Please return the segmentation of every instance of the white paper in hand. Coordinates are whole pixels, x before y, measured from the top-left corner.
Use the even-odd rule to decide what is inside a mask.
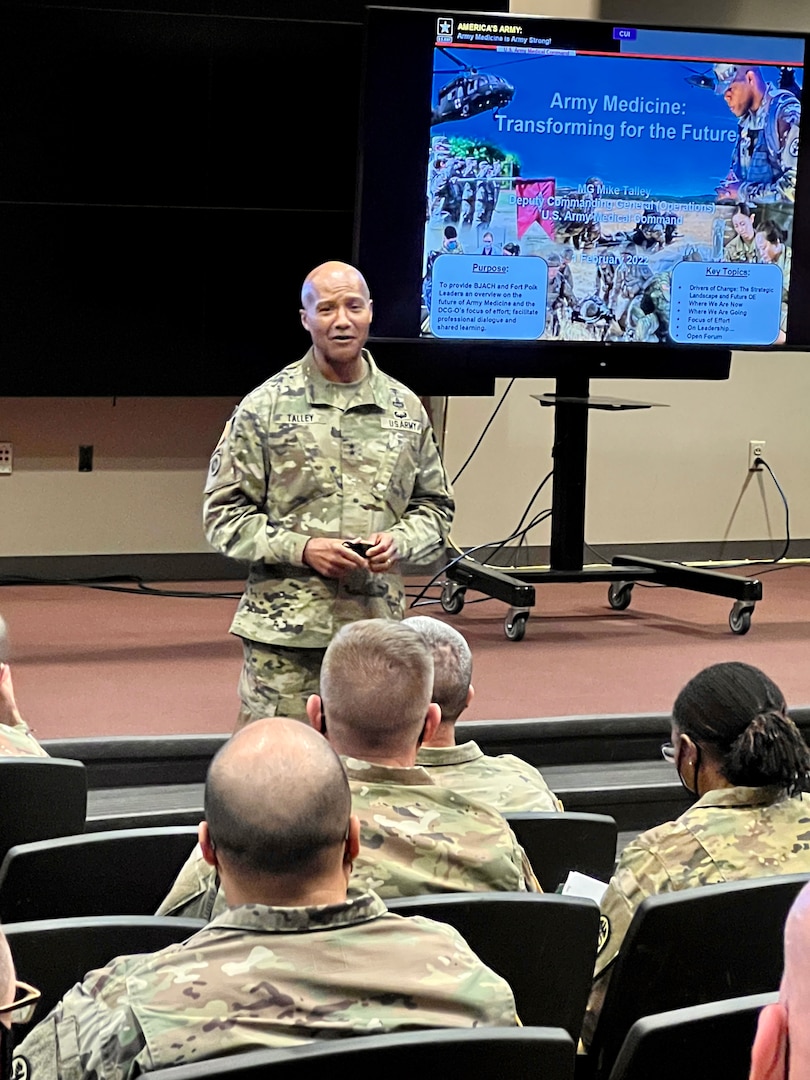
[[[607,883],[576,871],[570,871],[562,888],[562,895],[570,895],[593,899],[597,904],[601,903],[602,898],[607,888]]]

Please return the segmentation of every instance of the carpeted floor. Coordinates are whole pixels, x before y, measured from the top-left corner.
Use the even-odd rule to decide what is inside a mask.
[[[606,584],[540,585],[523,642],[508,642],[504,633],[505,604],[470,592],[459,616],[445,615],[438,603],[408,611],[448,619],[467,637],[473,650],[476,696],[468,719],[506,719],[553,715],[667,712],[681,685],[706,664],[735,658],[761,667],[782,687],[790,705],[810,705],[810,566],[790,565],[778,568],[748,567],[745,574],[761,578],[764,592],[747,636],[732,635],[728,626],[730,600],[678,590],[636,586],[630,608],[620,613],[608,608]],[[235,582],[156,584],[156,590],[194,592],[194,598],[107,591],[72,586],[6,586],[0,589],[0,610],[8,624],[12,648],[11,661],[19,705],[40,738],[111,734],[230,732],[237,710],[236,686],[241,660],[240,643],[227,633],[236,598],[203,596],[207,593],[235,593]],[[421,582],[412,580],[409,591],[415,596]]]

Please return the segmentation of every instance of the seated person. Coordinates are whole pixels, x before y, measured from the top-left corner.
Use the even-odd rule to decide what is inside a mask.
[[[432,652],[434,664],[433,699],[441,708],[441,721],[432,738],[424,741],[417,755],[417,764],[427,769],[433,781],[470,797],[487,802],[502,813],[531,811],[550,812],[563,810],[562,804],[550,789],[538,770],[518,757],[507,754],[492,756],[485,755],[473,740],[456,745],[454,724],[473,698],[471,650],[463,635],[446,622],[426,616],[418,616],[407,619],[407,625],[418,632]]]
[[[648,831],[627,845],[620,857],[601,904],[602,917],[594,981],[583,1030],[584,1045],[589,1044],[613,965],[635,911],[647,896],[719,882],[810,871],[810,799],[802,796],[810,778],[810,752],[794,722],[789,718],[784,697],[776,685],[759,669],[740,662],[723,662],[704,669],[683,688],[673,706],[671,742],[661,747],[666,759],[674,764],[681,782],[698,800],[679,818]]]
[[[759,261],[759,255],[755,240],[754,211],[744,203],[739,203],[730,219],[735,235],[725,247],[723,253],[723,261],[755,263]]]
[[[344,769],[328,743],[304,723],[286,718],[271,718],[249,724],[222,747],[209,767],[205,792],[205,819],[200,826],[200,850],[222,881],[228,905],[222,915],[187,940],[154,953],[122,956],[85,976],[29,1034],[15,1053],[16,1075],[36,1080],[117,1078],[259,1048],[307,1043],[315,1039],[438,1027],[508,1026],[516,1024],[514,998],[506,982],[483,964],[454,929],[429,919],[397,917],[373,892],[347,893],[351,867],[359,848],[359,830]]]
[[[405,622],[369,618],[342,627],[326,650],[320,677],[321,696],[311,695],[306,707],[313,726],[321,730],[345,763],[352,793],[353,811],[360,819],[360,850],[354,861],[353,884],[389,897],[460,891],[541,891],[527,858],[506,820],[492,807],[434,783],[426,770],[416,765],[417,750],[424,737],[429,740],[439,722],[439,707],[431,702],[434,663],[425,643]],[[225,903],[212,868],[197,850],[190,856],[157,913],[208,919],[222,910]]]
[[[810,1012],[810,883],[802,889],[789,912],[784,932],[784,972],[778,1002],[764,1007],[760,1014],[756,1036],[753,1047],[750,1080],[806,1080],[810,1075],[810,1025],[806,1022]]]
[[[786,339],[787,311],[792,259],[791,250],[786,241],[788,235],[776,222],[765,220],[756,227],[755,242],[760,262],[777,265],[782,273],[780,330],[774,344],[783,344]]]
[[[31,730],[20,714],[16,701],[13,686],[10,665],[6,663],[0,663],[0,756],[49,756],[43,747],[38,743]]]
[[[5,660],[8,654],[8,638],[5,620],[0,615],[0,756],[49,756],[39,744],[21,715],[16,702],[13,686],[10,666]]]

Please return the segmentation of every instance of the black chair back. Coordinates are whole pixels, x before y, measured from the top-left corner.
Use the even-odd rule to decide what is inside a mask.
[[[633,1024],[617,1057],[610,1075],[610,1080],[679,1080],[719,1080],[749,1080],[751,1052],[760,1011],[764,1005],[778,1000],[778,992],[765,994],[751,995],[669,1011],[640,1019]]]
[[[607,882],[612,874],[616,858],[617,824],[615,818],[602,814],[566,811],[561,813],[506,812],[505,816],[526,853],[544,892],[554,892],[565,880],[569,872],[573,870]]]
[[[85,767],[80,761],[46,757],[2,757],[0,761],[0,861],[10,848],[18,844],[48,839],[83,832],[87,805],[87,783]]]
[[[196,844],[198,830],[192,826],[112,831],[68,837],[15,846],[7,854],[0,867],[0,923],[92,915],[133,914],[152,915],[167,894],[185,860]]]
[[[21,1041],[33,1026],[44,1018],[63,996],[90,971],[104,966],[115,957],[127,954],[155,952],[170,944],[185,940],[205,925],[203,920],[150,916],[119,916],[115,915],[33,921],[5,924],[3,931],[9,943],[18,977],[39,989],[42,995],[31,1022],[27,1025],[15,1025],[17,1041]]]
[[[529,893],[451,893],[386,900],[389,910],[404,916],[420,915],[450,924],[458,930],[481,960],[507,981],[513,990],[519,1018],[524,1025],[562,1027],[576,1040],[580,1032],[591,984],[597,944],[599,909],[593,901],[561,895]]]
[[[403,1076],[433,1079],[470,1075],[480,1080],[569,1080],[574,1077],[575,1050],[572,1038],[559,1028],[488,1028],[432,1029],[331,1040],[322,1040],[289,1048],[258,1050],[145,1073],[142,1080],[199,1080],[222,1077],[228,1080],[309,1080],[320,1073],[353,1076]]]
[[[645,1016],[729,998],[777,991],[781,981],[783,962],[783,932],[787,914],[798,892],[810,879],[810,872],[742,881],[724,882],[646,898],[636,911],[615,963],[588,1054],[598,1076],[607,1076],[633,1023]]]

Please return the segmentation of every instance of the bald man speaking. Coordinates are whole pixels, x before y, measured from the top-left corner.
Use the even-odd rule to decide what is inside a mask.
[[[340,627],[361,618],[401,619],[405,613],[401,562],[426,563],[442,555],[454,512],[452,493],[428,417],[417,395],[379,370],[365,347],[372,319],[372,303],[367,282],[356,268],[341,262],[327,262],[310,271],[302,288],[300,318],[313,343],[306,355],[267,380],[240,403],[225,427],[211,460],[204,502],[204,526],[209,543],[220,553],[249,564],[248,581],[229,630],[243,642],[243,667],[239,685],[240,706],[237,729],[250,720],[279,714],[306,720],[305,703],[316,692],[325,647]]]

